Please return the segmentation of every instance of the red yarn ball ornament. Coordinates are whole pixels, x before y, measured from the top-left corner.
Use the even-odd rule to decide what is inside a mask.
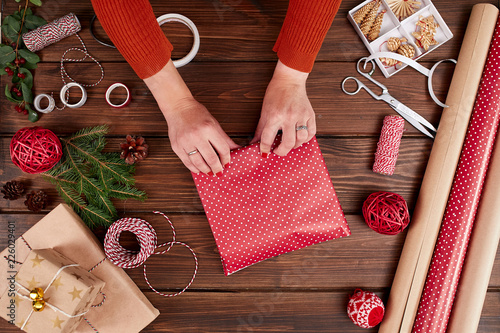
[[[61,144],[57,136],[50,130],[39,127],[25,127],[16,132],[10,143],[10,153],[12,162],[22,170],[27,173],[34,174],[41,173],[50,170],[61,158],[63,154]]]
[[[410,220],[408,208],[407,204],[403,197],[395,193],[389,192],[375,192],[368,197],[363,204],[362,211],[365,221],[371,229],[381,234],[394,235],[403,231],[408,225]]]
[[[347,308],[347,313],[350,319],[358,326],[364,328],[372,328],[379,324],[383,319],[385,311],[384,305],[380,298],[375,293],[364,291],[360,289],[356,289],[353,295],[349,297],[350,299]]]

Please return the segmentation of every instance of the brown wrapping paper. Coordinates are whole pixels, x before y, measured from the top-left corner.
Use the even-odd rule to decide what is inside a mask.
[[[470,18],[446,101],[449,107],[444,109],[430,156],[410,226],[388,300],[385,317],[380,327],[379,333],[411,332],[433,252],[446,206],[476,96],[498,15],[498,8],[489,4],[479,4],[474,6]]]
[[[80,266],[68,266],[76,264],[52,249],[32,250],[20,268],[15,278],[16,283],[20,284],[23,288],[16,285],[17,295],[9,289],[0,297],[0,308],[5,309],[14,302],[14,310],[15,318],[5,317],[5,312],[0,310],[0,315],[9,321],[13,321],[17,327],[23,327],[24,332],[56,332],[60,333],[73,332],[83,319],[82,314],[90,310],[93,304],[97,304],[103,299],[95,300],[104,287],[105,283]],[[37,312],[33,311],[32,303],[29,297],[29,292],[35,288],[40,288],[44,291],[43,298],[47,303],[42,311]],[[57,311],[48,304],[60,309],[63,313]],[[20,246],[27,245],[17,244]]]
[[[114,333],[139,332],[156,318],[159,313],[125,272],[106,259],[91,272],[106,284],[102,292],[106,294],[106,300],[103,306],[94,308],[84,316],[100,333]],[[23,237],[33,249],[39,249],[52,248],[66,257],[88,270],[93,267],[105,257],[102,245],[72,209],[62,203],[22,235]],[[18,271],[21,266],[10,268],[6,260],[0,260],[0,295],[8,289],[8,272],[13,270]],[[15,247],[15,260],[23,263],[31,251],[25,246],[19,245]],[[74,332],[95,332],[86,322],[82,321]],[[0,253],[0,258],[9,255],[8,248]],[[20,239],[15,243],[23,241]]]
[[[500,184],[500,138],[498,134],[485,182],[483,191],[469,245],[457,292],[448,326],[448,332],[459,333],[472,333],[477,331],[486,294],[500,238],[500,193],[498,189]]]

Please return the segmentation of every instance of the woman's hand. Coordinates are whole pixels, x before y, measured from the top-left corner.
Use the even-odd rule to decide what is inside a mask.
[[[168,131],[173,151],[177,154],[187,168],[194,173],[202,172],[208,174],[221,176],[223,169],[230,161],[230,150],[239,147],[227,135],[216,120],[203,105],[195,100],[171,61],[165,67],[153,76],[144,80],[157,102],[168,124]]]
[[[261,153],[265,158],[269,153],[272,145],[279,129],[283,132],[280,145],[274,149],[274,153],[281,156],[285,156],[291,149],[296,148],[308,141],[315,135],[316,129],[315,114],[306,93],[306,81],[309,73],[301,72],[288,67],[278,61],[273,77],[268,86],[264,99],[260,120],[254,137],[252,143],[256,142],[260,140],[260,149]]]

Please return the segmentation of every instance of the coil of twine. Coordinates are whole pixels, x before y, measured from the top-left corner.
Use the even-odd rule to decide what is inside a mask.
[[[50,130],[39,127],[26,127],[17,131],[11,140],[10,145],[10,153],[12,162],[23,171],[32,174],[42,173],[51,169],[61,158],[63,154],[61,144],[57,136]]]
[[[176,236],[175,229],[172,223],[164,213],[157,211],[153,213],[162,215],[169,223],[173,233],[172,241],[157,245],[157,235],[153,227],[147,221],[137,218],[123,218],[116,221],[111,225],[106,234],[104,242],[104,248],[107,258],[114,264],[124,269],[135,268],[143,265],[143,274],[147,284],[154,292],[162,296],[170,297],[180,295],[190,287],[196,276],[198,268],[198,262],[197,257],[193,249],[186,244],[175,240]],[[189,249],[192,254],[195,261],[195,268],[194,273],[190,281],[185,288],[176,293],[170,294],[161,293],[152,286],[147,278],[145,261],[152,255],[159,255],[168,252],[176,243]],[[140,251],[133,251],[123,248],[119,242],[120,236],[123,231],[133,232],[140,246]],[[154,250],[167,246],[165,250],[157,252]]]
[[[403,231],[408,225],[410,220],[408,208],[407,204],[403,197],[395,193],[382,191],[373,193],[367,198],[363,204],[362,211],[365,221],[371,229],[381,234],[394,235]]]
[[[401,140],[404,130],[404,119],[399,116],[386,116],[383,121],[383,125],[377,147],[374,164],[372,170],[374,172],[386,175],[393,175],[396,163],[398,157]]]
[[[26,46],[30,51],[35,52],[41,50],[47,46],[57,42],[64,38],[75,34],[81,30],[81,25],[77,17],[72,12],[51,22],[39,27],[36,29],[26,33],[22,37]]]

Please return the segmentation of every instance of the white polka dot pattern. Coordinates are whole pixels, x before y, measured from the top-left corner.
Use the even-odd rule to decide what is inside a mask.
[[[224,170],[222,177],[207,176],[201,173],[193,176],[220,254],[225,274],[229,275],[248,266],[272,257],[317,243],[350,235],[349,229],[336,195],[316,138],[293,150],[285,158],[271,153],[268,158],[261,157],[258,143],[232,152],[230,166]]]
[[[446,210],[429,270],[413,329],[414,333],[427,332],[445,332],[447,326],[462,268],[480,197],[499,122],[500,98],[500,19],[496,27],[473,112],[452,187]]]

